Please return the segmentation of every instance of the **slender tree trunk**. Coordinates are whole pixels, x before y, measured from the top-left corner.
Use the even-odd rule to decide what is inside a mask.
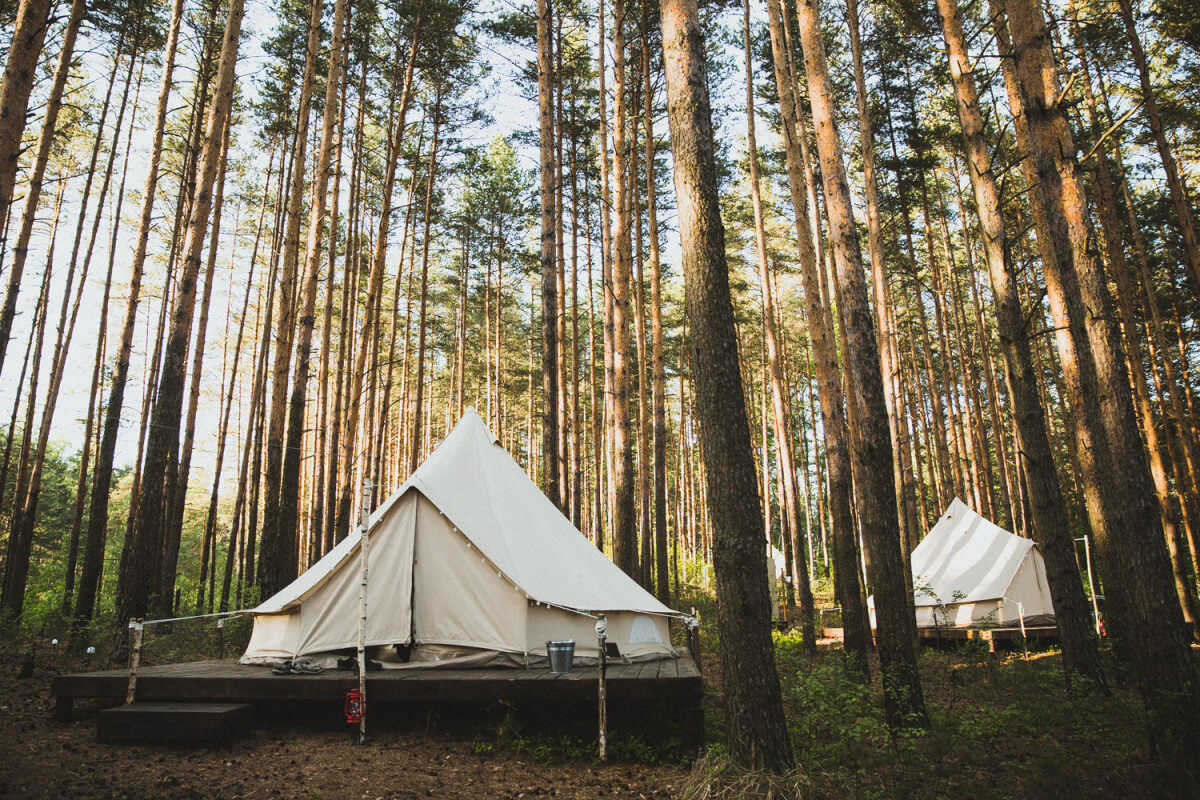
[[[785,381],[781,338],[776,326],[776,314],[768,256],[755,134],[754,90],[751,52],[749,0],[744,0],[743,6],[746,79],[747,143],[754,217],[756,249],[762,302],[763,332],[770,386],[775,442],[782,487],[781,508],[786,546],[801,528],[798,491],[792,448],[790,424],[791,417],[790,400]],[[816,652],[813,598],[807,570],[798,569],[802,638],[806,653],[813,656]],[[764,469],[764,489],[769,479]],[[764,454],[768,445],[764,435]],[[764,408],[764,429],[766,412]]]
[[[4,303],[0,310],[0,370],[3,363],[16,311],[16,303],[28,251],[29,242],[37,215],[45,171],[57,129],[57,118],[62,105],[63,92],[70,72],[76,39],[86,8],[86,0],[72,0],[70,13],[64,32],[59,57],[46,103],[46,109],[30,172],[21,219],[21,225],[13,250],[13,259],[9,267],[9,277]],[[14,186],[6,181],[15,180],[17,153],[8,154],[8,126],[15,121],[9,119],[9,74],[6,70],[3,88],[0,88],[0,228],[8,214]],[[21,19],[10,47],[10,59],[17,56],[21,32]],[[36,3],[22,4],[21,12],[31,13],[30,8]],[[10,157],[14,171],[9,177],[6,166]],[[20,123],[24,124],[25,110],[22,106],[19,113]],[[17,130],[16,134],[18,145],[22,133]],[[44,35],[44,21],[38,36]],[[26,100],[30,88],[25,88]],[[10,111],[16,114],[15,104]],[[14,73],[14,78],[25,78]],[[48,12],[50,2],[45,3]]]
[[[651,283],[651,349],[652,369],[654,524],[656,565],[655,594],[665,604],[669,605],[670,593],[668,570],[666,410],[666,389],[663,333],[660,248],[657,213],[654,119],[654,95],[652,90],[649,39],[651,4],[645,3],[643,7],[643,97],[646,128],[645,144],[647,221],[648,225]]]
[[[760,512],[755,501],[753,457],[742,392],[729,389],[740,384],[735,330],[718,197],[704,45],[696,4],[690,0],[662,0],[661,9],[670,126],[675,166],[686,302],[696,379],[697,404],[708,485],[708,502],[714,530],[714,565],[717,577],[718,625],[722,640],[723,682],[729,709],[729,743],[734,759],[747,766],[781,772],[793,766],[793,758],[784,716],[769,627],[770,607]]]
[[[807,321],[819,394],[828,471],[828,495],[834,543],[835,590],[843,613],[846,652],[865,676],[868,666],[868,622],[858,577],[859,556],[851,508],[851,469],[843,395],[830,312],[822,300],[817,258],[813,241],[805,192],[804,161],[800,146],[799,112],[787,52],[782,10],[777,0],[768,0],[768,7],[776,86],[779,93],[791,196],[804,291]]]
[[[560,509],[564,507],[561,491],[559,454],[559,403],[560,395],[558,363],[558,309],[556,245],[559,234],[556,224],[554,136],[552,10],[550,0],[537,0],[538,87],[539,111],[541,241],[542,379],[542,451],[544,466],[543,483],[548,496]]]
[[[370,315],[371,301],[381,297],[396,170],[412,88],[416,60],[419,49],[420,11],[414,22],[414,33],[409,43],[409,50],[395,127],[391,133],[382,199],[382,204],[367,290],[368,303],[363,322],[354,369],[350,374],[346,397],[344,441],[342,455],[344,474],[338,504],[335,539],[339,541],[347,535],[350,525],[353,490],[353,466],[355,459],[360,405],[367,365],[367,357],[375,337],[374,323]]]
[[[319,287],[321,240],[324,229],[328,186],[336,121],[341,116],[338,101],[340,87],[346,0],[336,0],[324,105],[324,115],[308,220],[301,308],[297,318],[296,367],[290,398],[278,511],[280,517],[277,555],[283,558],[276,566],[275,580],[283,586],[295,578],[298,569],[297,548],[299,537],[300,466],[303,455],[303,434],[316,300]],[[321,1],[316,0],[311,26],[319,27]],[[319,449],[315,456],[323,458]]]
[[[1155,92],[1151,82],[1149,64],[1138,33],[1134,13],[1133,0],[1118,0],[1117,4],[1139,77],[1146,120],[1149,127],[1163,167],[1184,250],[1195,286],[1200,288],[1200,240],[1197,236],[1193,209],[1165,132]]]
[[[13,570],[14,556],[19,554],[21,547],[19,536],[20,515],[26,492],[31,438],[33,430],[45,333],[48,322],[50,284],[53,272],[53,259],[62,203],[62,189],[56,202],[42,282],[30,337],[32,344],[32,364],[29,363],[29,351],[27,350],[25,367],[29,367],[30,381],[25,410],[25,417],[21,430],[21,439],[10,519],[8,540],[5,555],[3,575],[0,586],[7,589],[9,572]],[[7,487],[9,459],[20,403],[20,390],[23,386],[25,376],[23,371],[9,429],[3,472],[4,481],[0,481],[0,496]]]
[[[894,462],[898,465],[896,480],[903,540],[908,551],[921,537],[916,505],[914,476],[907,456],[906,409],[897,379],[898,371],[892,310],[878,205],[878,191],[876,183],[874,138],[865,77],[857,0],[847,0],[846,5],[855,78],[857,107],[863,166],[863,180],[867,219],[873,300],[875,304],[885,396],[888,410]]]
[[[189,398],[184,427],[184,437],[173,491],[167,499],[167,526],[164,536],[158,591],[160,609],[175,609],[175,585],[194,439],[195,421],[198,410],[209,314],[213,286],[216,276],[216,261],[219,250],[219,240],[224,199],[224,185],[228,155],[229,124],[227,120],[222,149],[222,157],[217,175],[204,287],[196,330],[190,381]]]
[[[627,78],[626,73],[625,0],[613,0],[614,79],[615,83],[613,177],[616,211],[611,281],[612,323],[611,449],[613,462],[612,476],[613,494],[612,529],[614,562],[627,574],[636,577],[639,570],[634,493],[633,441],[629,404],[630,364],[630,290],[632,263],[631,189],[628,171],[628,149],[625,132]]]
[[[216,520],[222,471],[228,438],[229,423],[233,404],[246,321],[258,258],[258,252],[266,209],[266,200],[274,165],[274,149],[268,157],[268,168],[261,201],[255,240],[252,249],[246,280],[246,287],[233,350],[234,354],[232,365],[229,371],[229,387],[225,393],[217,437],[217,449],[213,471],[213,478],[201,549],[201,560],[196,608],[199,612],[205,605],[206,587],[211,563],[211,573],[215,577],[216,567]],[[211,589],[208,593],[208,612],[215,599]],[[233,549],[232,537],[229,548]]]
[[[298,544],[293,515],[287,519],[281,504],[285,439],[290,433],[286,430],[294,336],[297,332],[297,299],[296,283],[298,267],[305,177],[308,173],[307,148],[317,54],[320,43],[323,0],[312,0],[305,51],[305,63],[299,94],[292,173],[288,196],[279,284],[280,302],[277,309],[275,362],[272,373],[270,411],[267,432],[267,451],[265,481],[265,510],[258,570],[258,578],[264,597],[269,597],[290,582],[297,574]],[[328,106],[327,115],[331,115],[334,107]],[[303,426],[302,416],[296,424]]]
[[[797,0],[798,27],[804,54],[816,137],[824,181],[826,205],[841,297],[840,314],[845,323],[848,346],[846,359],[852,379],[859,432],[855,444],[858,514],[864,542],[872,557],[868,566],[875,599],[878,647],[889,721],[893,726],[928,727],[914,647],[916,622],[910,611],[910,598],[900,546],[891,445],[877,348],[864,278],[857,230],[855,226],[833,107],[833,95],[817,11],[811,0]]]
[[[93,615],[103,568],[103,557],[107,535],[108,509],[116,441],[119,431],[141,290],[142,278],[150,231],[176,52],[183,7],[183,0],[174,0],[165,49],[153,132],[151,136],[148,168],[135,240],[125,317],[105,411],[105,417],[93,472],[84,560],[74,614],[76,629],[86,623]]]
[[[1064,666],[1069,680],[1077,675],[1092,681],[1097,688],[1106,691],[1107,685],[1091,629],[1090,609],[1079,578],[1066,506],[1059,484],[1043,410],[1038,394],[1026,324],[1011,261],[1011,247],[1001,211],[1001,197],[987,142],[957,0],[938,0],[959,117],[968,150],[968,168],[974,192],[983,246],[995,303],[995,312],[1005,364],[1006,387],[1018,433],[1020,460],[1030,494],[1033,536],[1041,547],[1061,638]]]
[[[422,451],[420,447],[424,393],[428,289],[428,273],[433,204],[434,185],[436,174],[441,118],[441,90],[439,86],[432,113],[434,120],[426,186],[423,226],[420,308],[418,322],[418,342],[416,358],[416,392],[414,418],[412,427],[414,439],[409,462],[410,473],[416,471]],[[557,415],[553,421],[546,419],[546,427],[557,424]],[[557,455],[557,438],[550,443]],[[551,402],[551,397],[547,394],[545,402]],[[544,361],[543,368],[550,369]],[[543,320],[543,333],[545,330],[545,320]],[[553,317],[550,326],[554,327]],[[548,463],[547,470],[552,469]],[[553,269],[553,258],[550,265]]]
[[[66,361],[75,328],[108,191],[110,184],[129,98],[136,58],[131,54],[109,154],[97,202],[97,209],[86,248],[73,303],[69,303],[75,275],[77,259],[87,213],[87,202],[83,202],[68,269],[68,275],[41,422],[30,476],[24,492],[17,495],[15,499],[21,510],[14,515],[9,544],[2,605],[18,616],[22,610],[47,449],[59,393],[65,373]],[[90,185],[103,133],[102,123],[93,150],[86,187]],[[68,304],[72,309],[67,319]]]
[[[16,182],[22,139],[25,128],[29,99],[34,83],[52,6],[51,0],[21,0],[16,10],[15,22],[0,90],[0,230],[8,216]],[[11,328],[11,320],[15,310],[15,293],[11,292],[5,301],[3,314],[0,319],[0,368],[2,368]]]
[[[1093,521],[1102,576],[1108,593],[1121,586],[1116,631],[1127,641],[1152,718],[1151,733],[1167,757],[1189,771],[1192,780],[1200,783],[1200,674],[1192,657],[1174,587],[1142,441],[1138,437],[1129,379],[1114,330],[1107,291],[1094,250],[1082,175],[1055,76],[1049,38],[1040,5],[1032,0],[1008,0],[1007,9],[1015,71],[1022,95],[1032,158],[1057,259],[1044,265],[1048,291],[1055,314],[1079,331],[1075,338],[1078,359],[1095,358],[1096,393],[1082,391],[1087,384],[1068,380],[1068,392],[1079,412],[1094,412],[1092,451],[1096,469],[1084,479],[1091,496],[1088,505]]]
[[[213,185],[222,155],[223,132],[232,107],[236,63],[243,13],[243,0],[231,0],[225,26],[216,86],[207,121],[205,144],[183,248],[184,259],[179,279],[164,365],[158,381],[158,391],[152,414],[137,514],[127,558],[121,560],[118,591],[118,632],[114,655],[123,655],[126,643],[125,624],[129,619],[144,616],[152,587],[152,565],[160,547],[164,508],[164,486],[162,480],[178,446],[179,426],[182,406],[183,372],[190,337],[201,251],[206,240]]]

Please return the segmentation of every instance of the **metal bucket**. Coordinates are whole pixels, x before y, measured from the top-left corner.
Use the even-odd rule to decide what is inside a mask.
[[[546,641],[546,647],[551,673],[560,674],[571,673],[575,644],[574,640]]]

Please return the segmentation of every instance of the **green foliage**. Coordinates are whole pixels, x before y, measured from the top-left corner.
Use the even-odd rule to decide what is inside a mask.
[[[819,771],[836,764],[851,776],[860,776],[871,766],[875,764],[888,740],[888,731],[880,706],[871,688],[864,684],[837,660],[820,660],[807,665],[806,669],[796,672],[784,691],[790,713],[789,726],[801,764],[808,772]]]

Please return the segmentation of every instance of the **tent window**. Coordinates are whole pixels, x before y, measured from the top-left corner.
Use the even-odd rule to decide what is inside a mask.
[[[656,622],[648,615],[640,614],[634,617],[631,624],[629,638],[630,644],[662,643]]]

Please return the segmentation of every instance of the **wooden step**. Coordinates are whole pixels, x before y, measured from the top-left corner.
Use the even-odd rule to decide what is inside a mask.
[[[218,743],[244,732],[250,717],[251,705],[230,703],[158,702],[140,702],[101,711],[97,727],[97,739],[102,742],[122,742],[143,741],[189,743]]]

